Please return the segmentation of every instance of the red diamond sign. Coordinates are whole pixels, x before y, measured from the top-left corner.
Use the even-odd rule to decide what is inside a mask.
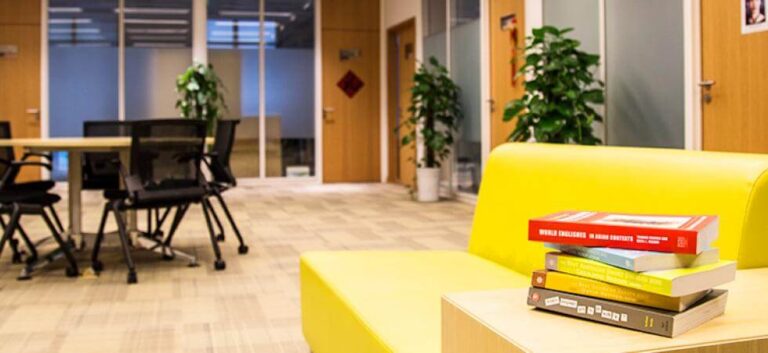
[[[337,85],[349,98],[353,98],[363,87],[364,83],[354,72],[350,70],[345,74],[337,84]]]

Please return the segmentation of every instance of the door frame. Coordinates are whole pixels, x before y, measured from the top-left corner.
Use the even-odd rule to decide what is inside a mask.
[[[385,182],[392,183],[404,183],[399,178],[398,172],[400,166],[399,151],[402,147],[398,138],[393,132],[396,127],[395,114],[394,110],[399,99],[399,96],[391,94],[394,87],[398,87],[399,81],[393,80],[394,74],[399,75],[398,67],[392,59],[400,55],[398,50],[393,51],[392,46],[396,33],[402,29],[411,26],[414,31],[414,57],[420,49],[416,40],[416,18],[412,17],[404,21],[394,25],[386,29],[386,50],[381,52],[386,61],[386,77],[382,79],[386,87],[386,119],[386,124],[384,130],[386,134],[385,142],[386,142],[387,157],[386,164],[382,162],[382,168],[386,167],[386,177]],[[416,72],[416,65],[412,70]],[[415,61],[418,66],[418,60]]]

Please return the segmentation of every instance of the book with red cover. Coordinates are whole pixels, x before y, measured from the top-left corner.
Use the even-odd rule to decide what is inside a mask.
[[[575,211],[567,211],[529,220],[529,240],[553,243],[576,245],[588,247],[603,247],[672,253],[697,254],[709,249],[718,234],[719,221],[717,216],[688,216],[627,214]]]

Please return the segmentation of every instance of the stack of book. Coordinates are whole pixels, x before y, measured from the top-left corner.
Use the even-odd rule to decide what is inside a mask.
[[[537,308],[594,321],[673,338],[724,313],[728,291],[711,288],[735,280],[736,262],[719,260],[719,251],[711,246],[718,235],[718,218],[714,216],[661,216],[580,212],[562,212],[529,221],[529,240],[546,242],[547,246],[559,251],[546,254],[546,270],[534,271],[527,304]]]

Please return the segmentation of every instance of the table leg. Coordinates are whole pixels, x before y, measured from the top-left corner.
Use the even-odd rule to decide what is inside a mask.
[[[127,212],[128,224],[128,228],[134,239],[133,239],[135,244],[135,237],[138,231],[137,212],[131,210]],[[121,163],[123,165],[126,171],[130,169],[130,148],[122,149],[119,151]]]
[[[78,151],[69,151],[68,164],[69,169],[68,173],[69,215],[70,224],[69,233],[69,237],[74,240],[76,244],[82,244],[82,206],[81,199],[82,177],[82,153]]]

